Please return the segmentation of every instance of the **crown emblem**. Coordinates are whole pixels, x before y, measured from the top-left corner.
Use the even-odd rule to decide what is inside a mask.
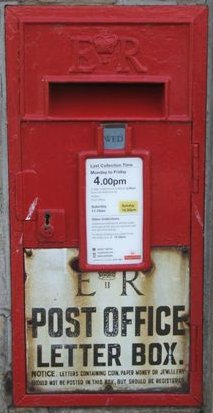
[[[98,273],[99,275],[99,279],[106,280],[111,280],[115,279],[116,275],[116,273],[114,272],[100,272]]]
[[[100,57],[102,63],[108,63],[110,60],[111,55],[113,54],[118,43],[118,36],[114,34],[110,33],[106,31],[103,31],[103,32],[94,37],[94,44],[96,51]]]

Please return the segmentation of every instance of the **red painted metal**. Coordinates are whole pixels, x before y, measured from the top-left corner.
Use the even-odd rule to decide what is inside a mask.
[[[55,406],[146,405],[195,406],[202,402],[202,299],[204,158],[207,9],[203,6],[141,7],[24,7],[8,6],[6,13],[8,117],[10,193],[11,253],[13,320],[13,356],[14,404],[21,406]],[[78,196],[78,153],[97,151],[96,130],[102,121],[125,121],[132,129],[132,151],[148,151],[151,156],[151,211],[150,246],[176,245],[189,247],[191,256],[191,348],[190,387],[189,392],[180,394],[171,393],[85,394],[27,394],[25,386],[26,377],[24,299],[23,247],[49,247],[50,243],[41,230],[43,212],[52,210],[56,227],[51,236],[51,247],[79,247],[79,215],[82,211]],[[105,45],[111,35],[110,48]]]

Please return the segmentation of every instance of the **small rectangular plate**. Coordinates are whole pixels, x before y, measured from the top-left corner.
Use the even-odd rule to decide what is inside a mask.
[[[103,126],[104,147],[104,149],[108,150],[113,149],[124,149],[126,140],[125,137],[125,126],[119,125],[121,126],[116,126],[112,125],[114,126]]]

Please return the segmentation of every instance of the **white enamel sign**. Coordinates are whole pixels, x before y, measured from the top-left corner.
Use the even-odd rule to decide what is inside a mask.
[[[153,249],[151,255],[153,266],[149,273],[127,271],[111,273],[81,273],[78,269],[78,249],[36,249],[25,251],[25,270],[26,276],[25,293],[27,389],[29,393],[74,392],[144,392],[187,391],[189,366],[189,326],[187,322],[187,316],[189,309],[189,261],[188,254],[179,248],[166,248],[162,247]]]

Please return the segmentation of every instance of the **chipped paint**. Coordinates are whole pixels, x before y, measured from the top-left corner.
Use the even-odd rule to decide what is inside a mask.
[[[149,273],[133,272],[102,273],[80,273],[78,267],[78,249],[35,249],[25,254],[25,268],[27,281],[25,285],[26,317],[27,376],[28,392],[44,393],[59,392],[122,392],[126,391],[173,392],[187,391],[189,354],[189,327],[188,323],[189,303],[189,259],[188,252],[175,247],[165,248],[152,249],[152,267]]]
[[[204,227],[203,221],[198,208],[196,204],[194,204],[194,210],[195,216],[198,222],[202,229],[203,229],[203,225]]]
[[[19,240],[19,245],[22,245],[23,241],[23,233],[22,233]]]
[[[37,196],[31,204],[28,210],[28,213],[25,219],[27,221],[31,220],[32,218],[32,216],[34,212],[38,202],[38,198]]]

